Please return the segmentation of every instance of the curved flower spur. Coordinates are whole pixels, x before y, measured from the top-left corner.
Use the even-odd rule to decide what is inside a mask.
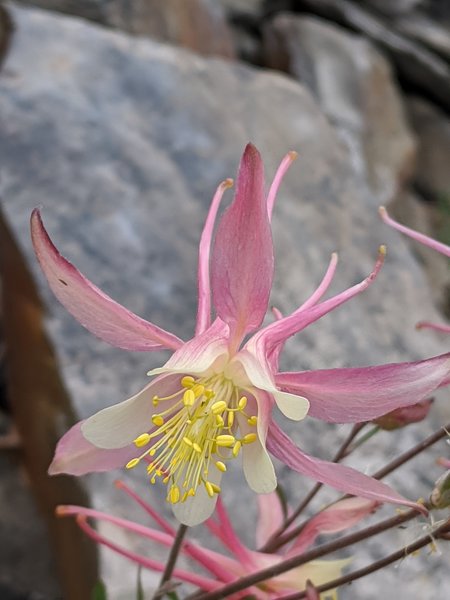
[[[32,238],[37,257],[55,295],[80,323],[101,339],[123,349],[149,351],[168,349],[174,352],[164,366],[149,373],[156,376],[140,393],[77,424],[60,440],[49,472],[79,475],[89,472],[144,465],[151,482],[161,481],[167,485],[167,499],[179,521],[194,526],[212,515],[226,466],[240,455],[247,483],[257,493],[269,493],[276,488],[276,478],[269,451],[296,471],[348,493],[379,501],[414,505],[386,485],[348,467],[312,458],[301,451],[270,418],[275,404],[290,419],[301,420],[308,414],[329,422],[350,423],[370,420],[402,406],[415,404],[435,389],[450,372],[450,354],[422,361],[356,369],[339,369],[278,374],[278,357],[286,340],[354,296],[365,290],[377,276],[385,255],[382,247],[373,272],[362,282],[321,303],[334,274],[338,257],[333,255],[323,281],[308,300],[287,318],[276,312],[277,320],[258,332],[267,310],[273,275],[273,249],[270,221],[276,195],[281,180],[297,154],[291,152],[283,159],[266,198],[262,160],[254,145],[247,145],[240,164],[234,200],[219,221],[210,258],[214,224],[223,192],[233,184],[229,179],[220,184],[213,199],[200,240],[198,276],[198,309],[195,336],[186,342],[126,310],[97,288],[57,251],[44,228],[38,209],[31,217]],[[243,339],[253,332],[253,336],[244,344]],[[215,319],[210,318],[214,307]]]

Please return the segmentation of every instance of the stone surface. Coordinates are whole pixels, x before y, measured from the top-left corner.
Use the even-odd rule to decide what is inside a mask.
[[[388,203],[393,199],[404,182],[412,174],[415,154],[415,142],[406,120],[402,100],[388,62],[369,41],[357,35],[351,34],[339,27],[321,19],[285,13],[276,16],[264,29],[264,46],[267,64],[273,68],[284,69],[309,88],[330,120],[335,125],[354,158],[355,170],[360,171],[363,179],[368,182],[375,195],[375,200],[380,204]]]
[[[423,4],[424,0],[363,0],[362,4],[365,4],[369,7],[377,10],[384,14],[391,16],[394,15],[404,14],[409,12],[413,9]]]
[[[299,0],[295,4],[319,15],[340,23],[364,35],[379,45],[389,56],[402,78],[409,83],[417,87],[442,105],[448,108],[450,104],[450,65],[437,54],[429,50],[424,46],[397,32],[391,22],[381,16],[377,16],[358,3],[350,0]]]
[[[418,140],[418,154],[415,180],[419,189],[427,198],[435,202],[446,201],[450,205],[450,120],[448,116],[430,103],[417,97],[408,99],[407,105],[409,118]]]
[[[397,31],[422,43],[433,50],[442,55],[448,60],[450,59],[450,27],[449,23],[434,20],[425,15],[418,12],[413,12],[402,16],[395,20],[394,24]]]
[[[341,290],[366,276],[371,271],[379,243],[388,243],[389,256],[377,283],[365,294],[289,342],[283,364],[286,368],[318,368],[379,363],[421,357],[446,351],[449,343],[443,338],[414,331],[414,323],[424,316],[440,318],[431,302],[425,278],[406,241],[379,221],[370,189],[357,178],[347,149],[307,89],[287,77],[217,60],[207,60],[173,48],[102,29],[75,19],[53,16],[45,12],[13,8],[16,35],[0,81],[0,190],[8,217],[26,253],[48,307],[47,328],[56,347],[64,378],[80,417],[84,417],[135,392],[147,382],[145,373],[165,360],[164,356],[124,352],[107,346],[83,330],[52,297],[38,269],[30,246],[28,224],[31,208],[42,203],[45,222],[59,249],[104,290],[134,311],[187,339],[194,332],[197,243],[211,196],[219,180],[234,175],[244,144],[251,139],[261,150],[270,177],[287,149],[298,149],[301,155],[284,181],[273,221],[278,261],[272,303],[286,312],[300,304],[320,281],[332,251],[338,249],[341,260],[333,291]],[[431,592],[443,598],[447,587],[447,554],[442,555],[412,559],[345,589],[343,599],[378,597],[381,588],[394,597],[427,597]],[[360,469],[372,471],[389,457],[419,440],[438,422],[436,412],[430,422],[390,436],[383,433],[354,460]],[[252,542],[254,527],[254,499],[237,468],[231,469],[224,484],[224,502],[233,504],[233,520],[247,542]],[[284,424],[306,451],[329,459],[346,429],[327,426],[309,419],[299,424]],[[440,472],[433,459],[445,451],[445,446],[390,479],[405,494],[426,496]],[[88,479],[96,507],[145,521],[142,515],[111,485],[118,473]],[[132,598],[137,572],[105,550],[102,569],[114,600]],[[124,474],[143,495],[167,514],[162,489],[146,485],[140,472]],[[311,484],[280,468],[280,478],[292,503],[299,500]],[[379,556],[404,543],[403,533],[395,531],[388,544],[381,538],[372,546],[372,556]],[[369,559],[368,548],[358,547],[355,567]],[[200,527],[190,534],[209,544],[209,536]],[[420,526],[406,530],[409,537],[421,534]],[[121,542],[137,545],[129,536],[121,535]],[[145,582],[150,587],[159,577],[150,575]],[[444,393],[443,406],[448,415],[448,399]]]
[[[185,47],[205,55],[218,55],[228,58],[235,57],[231,33],[226,23],[223,8],[215,0],[83,0],[22,0],[26,4],[32,4],[46,9],[75,15],[135,34],[148,36],[158,40]]]

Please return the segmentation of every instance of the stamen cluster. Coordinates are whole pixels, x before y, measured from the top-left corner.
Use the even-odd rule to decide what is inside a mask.
[[[138,436],[134,441],[137,448],[147,447],[141,455],[129,461],[125,467],[134,468],[143,459],[148,461],[147,470],[152,484],[156,483],[157,478],[162,478],[163,484],[170,484],[167,499],[171,504],[183,502],[190,496],[195,496],[199,486],[203,485],[210,498],[221,492],[220,486],[209,480],[211,464],[222,473],[227,471],[226,461],[238,457],[242,445],[256,442],[257,432],[247,433],[241,437],[237,436],[239,428],[239,418],[245,418],[249,427],[256,427],[258,416],[246,414],[247,398],[230,380],[221,374],[207,377],[195,378],[189,375],[180,378],[180,389],[166,397],[154,396],[152,402],[154,407],[161,405],[163,409],[152,416],[153,429]]]

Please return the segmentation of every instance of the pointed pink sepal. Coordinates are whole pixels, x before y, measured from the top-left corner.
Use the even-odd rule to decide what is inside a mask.
[[[279,388],[288,392],[305,396],[310,402],[309,415],[328,422],[341,423],[365,422],[374,419],[401,407],[414,405],[432,393],[450,373],[450,353],[426,360],[406,363],[398,363],[362,368],[352,368],[280,373],[275,378],[276,384]]]
[[[290,468],[304,475],[329,486],[341,492],[384,503],[400,504],[413,508],[427,515],[426,509],[421,505],[408,500],[387,485],[350,467],[312,457],[300,450],[275,422],[271,422],[267,439],[267,447],[268,451]]]
[[[58,299],[71,314],[85,327],[99,338],[117,347],[128,350],[141,351],[147,351],[165,349],[175,350],[181,346],[183,342],[176,336],[139,317],[113,300],[94,285],[77,270],[69,261],[62,257],[50,239],[44,227],[39,210],[35,209],[32,214],[31,221],[31,234],[34,247],[38,260],[52,290]]]
[[[256,329],[261,323],[266,313],[273,276],[274,263],[272,238],[264,192],[264,172],[261,158],[254,145],[248,144],[244,152],[239,169],[234,200],[223,216],[218,227],[213,250],[211,268],[212,295],[217,315],[231,327],[234,346],[238,345],[244,335]]]

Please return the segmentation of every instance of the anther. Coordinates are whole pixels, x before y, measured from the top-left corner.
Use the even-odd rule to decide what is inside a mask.
[[[152,400],[152,404],[156,407],[158,405],[159,401],[159,397],[156,395],[154,396],[153,396]]]
[[[201,384],[197,384],[192,387],[192,391],[194,392],[196,398],[201,397],[199,396],[203,395],[205,389],[203,385]]]
[[[214,492],[218,494],[221,492],[221,488],[217,484],[211,483],[211,486]]]
[[[241,448],[242,444],[241,441],[236,441],[236,442],[233,447],[232,452],[233,457],[237,457]]]
[[[234,412],[230,411],[229,413],[228,411],[228,415],[227,422],[228,426],[230,429],[233,425],[234,421]]]
[[[191,388],[195,383],[195,379],[191,376],[185,376],[181,379],[181,383],[182,387],[187,388]]]
[[[227,470],[226,464],[221,461],[216,461],[215,466],[216,464],[217,469],[222,472],[226,472]]]
[[[162,426],[164,423],[164,419],[161,415],[155,414],[157,415],[153,415],[151,419],[153,424],[158,427]]]
[[[133,458],[135,459],[131,459],[126,465],[126,468],[129,469],[131,469],[135,467],[140,461],[140,459],[138,458]]]
[[[216,423],[217,427],[222,428],[224,425],[224,421],[221,415],[216,415]]]
[[[248,424],[253,426],[257,424],[258,420],[258,417],[255,415],[248,417],[247,422]]]
[[[215,439],[215,443],[220,447],[233,447],[236,441],[234,436],[223,434],[225,435],[220,435]]]
[[[193,442],[187,437],[185,437],[187,436],[183,437],[183,441],[189,446],[191,447],[193,446]]]
[[[193,445],[193,449],[198,453],[202,453],[202,448],[199,446],[200,445],[194,442]]]
[[[183,397],[183,402],[186,407],[192,406],[195,402],[195,395],[192,389],[188,389],[184,392]]]
[[[224,411],[227,407],[227,403],[224,401],[219,401],[214,403],[211,407],[211,412],[216,415],[218,415]]]
[[[170,489],[169,496],[169,500],[172,504],[176,504],[179,501],[180,497],[180,491],[177,485],[174,484]]]
[[[205,482],[205,487],[207,492],[210,497],[213,497],[215,493],[211,483],[208,481]]]
[[[244,396],[240,398],[238,405],[239,410],[244,410],[247,404],[247,398]]]
[[[140,435],[134,440],[134,443],[137,447],[141,447],[147,445],[150,440],[151,439],[149,434],[148,433],[144,433]]]
[[[242,440],[242,443],[245,444],[249,444],[255,442],[257,438],[257,434],[255,433],[248,433],[250,434],[246,434]]]
[[[215,395],[215,393],[213,390],[209,389],[205,389],[204,394],[205,398],[208,400],[212,399]]]

